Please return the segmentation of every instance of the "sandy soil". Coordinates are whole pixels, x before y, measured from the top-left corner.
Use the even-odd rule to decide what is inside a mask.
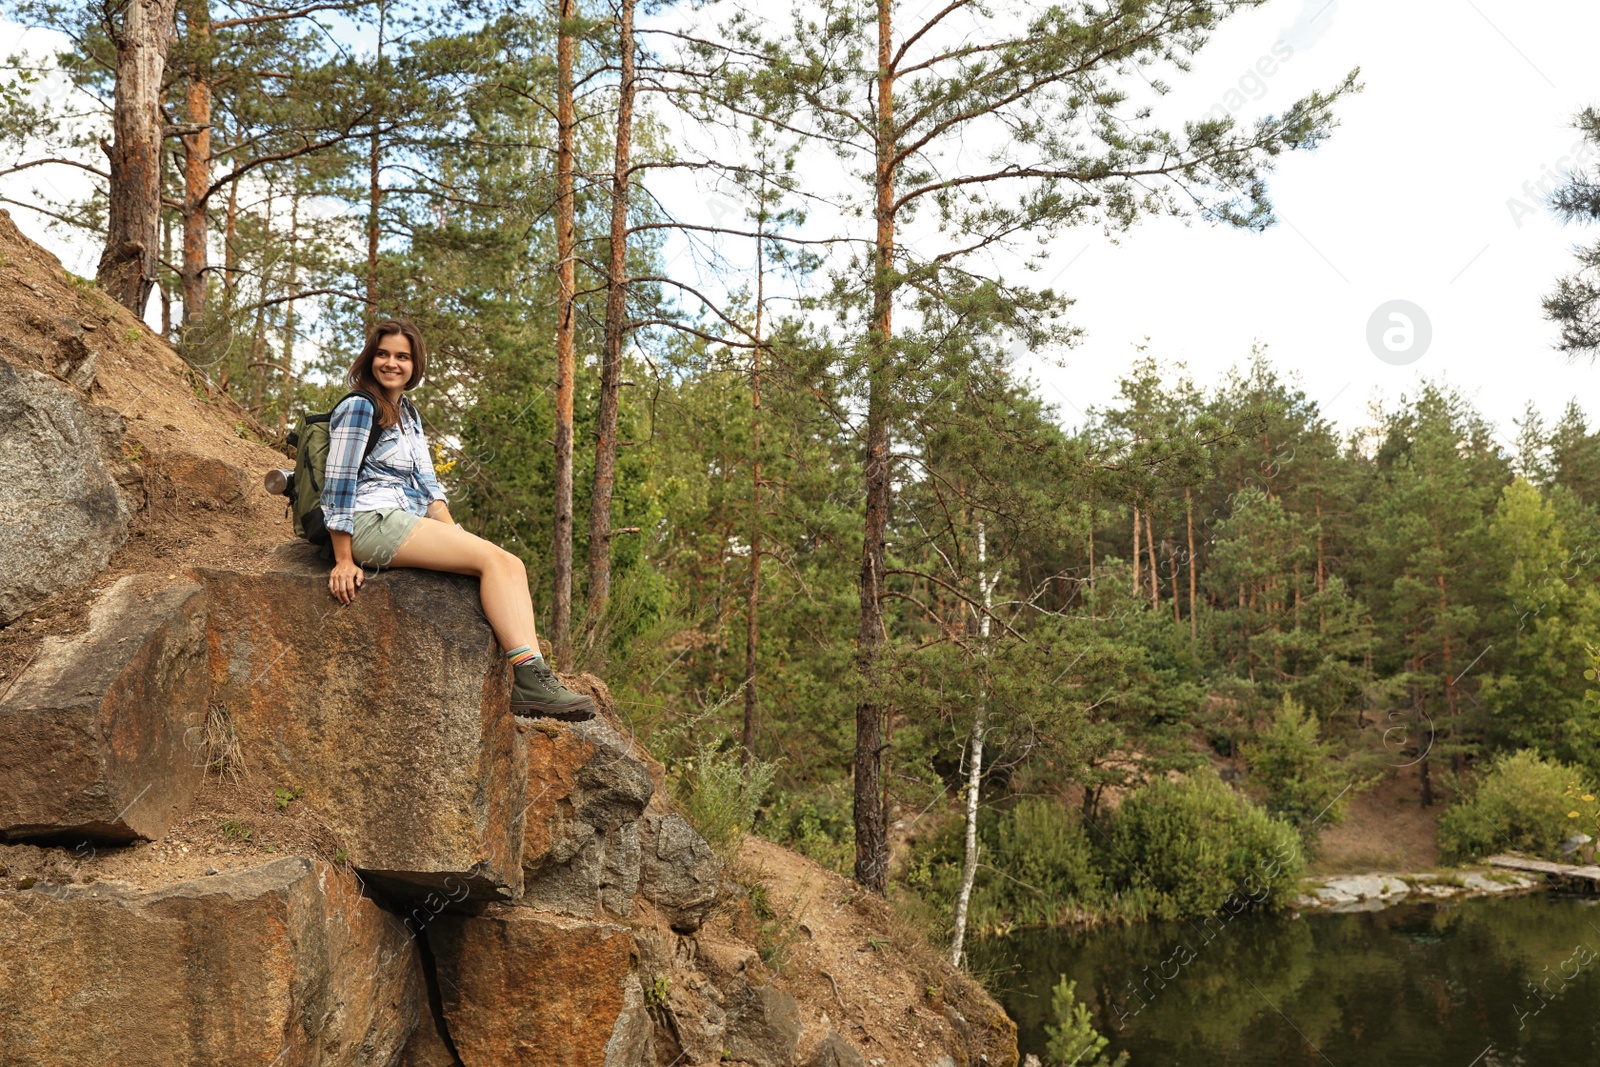
[[[1433,807],[1424,810],[1420,804],[1417,776],[1414,768],[1391,772],[1375,786],[1350,798],[1345,821],[1321,834],[1321,853],[1311,866],[1309,874],[1320,875],[1371,872],[1405,873],[1426,871],[1437,867],[1439,861],[1436,837],[1438,817],[1444,806],[1437,796]]]

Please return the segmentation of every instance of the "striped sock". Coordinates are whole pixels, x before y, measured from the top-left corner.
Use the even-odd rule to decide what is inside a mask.
[[[542,662],[542,654],[527,645],[523,645],[505,652],[506,657],[513,669],[518,667],[536,662]]]

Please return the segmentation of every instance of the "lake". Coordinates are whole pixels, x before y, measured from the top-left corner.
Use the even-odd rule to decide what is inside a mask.
[[[1247,915],[1204,923],[1155,923],[1075,931],[1031,931],[974,946],[973,968],[997,972],[990,984],[1019,1026],[1021,1051],[1044,1055],[1049,992],[1059,974],[1077,981],[1077,995],[1091,1006],[1098,1029],[1137,1067],[1366,1067],[1500,1067],[1600,1064],[1600,909],[1595,898],[1539,893],[1513,897],[1399,905],[1375,912],[1289,916]]]

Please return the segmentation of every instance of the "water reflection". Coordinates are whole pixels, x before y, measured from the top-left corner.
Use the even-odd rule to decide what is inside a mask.
[[[1539,894],[1514,898],[1397,906],[1383,911],[1341,915],[1311,914],[1299,919],[1245,915],[1224,923],[1156,923],[1079,932],[1030,932],[974,948],[974,966],[1000,971],[1001,1000],[1020,1026],[1022,1051],[1043,1054],[1049,991],[1059,973],[1076,980],[1113,1052],[1127,1050],[1135,1067],[1330,1066],[1381,1064],[1387,1067],[1488,1067],[1600,1063],[1600,913],[1590,899]]]

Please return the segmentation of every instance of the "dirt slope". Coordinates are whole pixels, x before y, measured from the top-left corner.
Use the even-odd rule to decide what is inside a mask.
[[[286,465],[285,454],[269,446],[268,436],[238,404],[216,393],[168,344],[92,285],[67,273],[53,256],[21,235],[7,213],[0,209],[0,359],[87,388],[90,401],[119,413],[125,425],[123,484],[133,516],[129,538],[98,577],[76,589],[63,592],[32,613],[0,629],[0,693],[15,678],[43,635],[79,632],[83,626],[83,608],[93,591],[124,575],[210,565],[243,570],[258,570],[269,548],[293,536],[281,500],[261,489],[261,476],[268,468]]]

